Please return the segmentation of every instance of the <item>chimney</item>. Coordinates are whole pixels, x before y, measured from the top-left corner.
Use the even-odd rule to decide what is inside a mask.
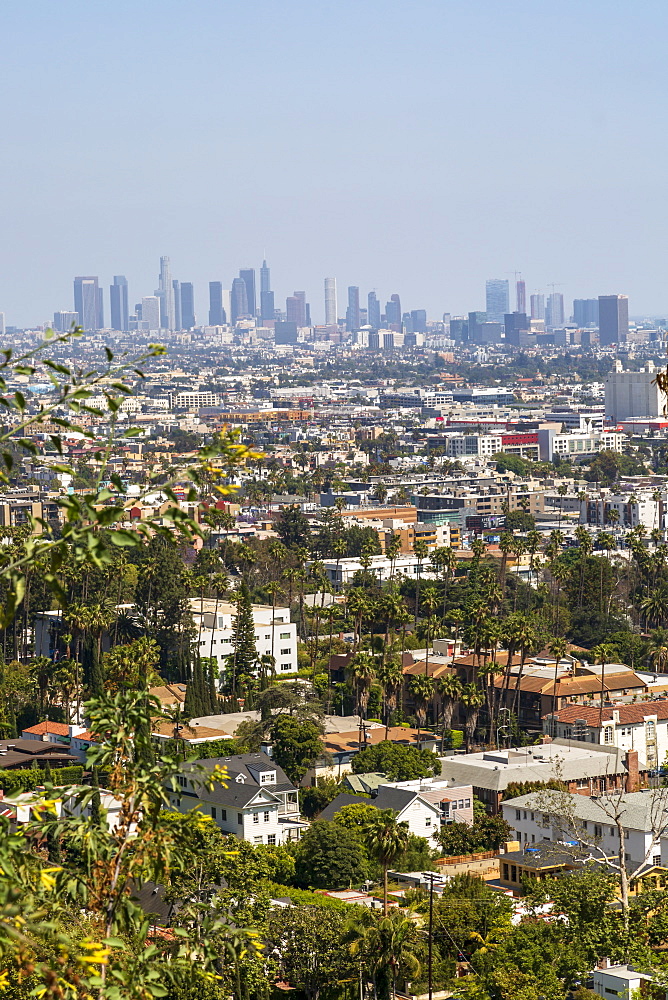
[[[628,750],[625,756],[624,761],[627,770],[626,783],[625,788],[626,792],[633,792],[638,790],[639,786],[638,752],[634,750]]]
[[[546,745],[551,743],[552,741],[552,737],[548,735],[542,735],[539,741],[540,745]]]

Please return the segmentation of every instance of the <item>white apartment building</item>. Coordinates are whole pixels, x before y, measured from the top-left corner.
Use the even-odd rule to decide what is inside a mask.
[[[656,383],[656,372],[653,362],[648,361],[641,372],[624,372],[621,361],[617,360],[613,371],[605,377],[605,415],[607,420],[618,422],[633,417],[657,417],[665,414],[668,398]]]
[[[400,555],[394,560],[382,555],[374,555],[369,558],[368,571],[374,574],[380,582],[388,580],[393,570],[395,576],[407,576],[414,579],[420,574],[422,578],[432,578],[436,577],[427,558],[420,561],[413,553],[408,555]],[[338,589],[352,582],[356,573],[364,569],[359,557],[347,557],[339,560],[330,559],[323,561],[325,569],[329,582]]]
[[[614,746],[626,751],[632,750],[638,752],[638,766],[640,771],[653,770],[662,764],[668,754],[668,700],[650,701],[604,708],[599,725],[600,710],[582,705],[567,705],[556,713],[547,715],[543,721],[544,732],[559,738],[589,741],[609,746]]]
[[[219,395],[213,392],[184,391],[176,393],[169,393],[169,404],[171,409],[186,409],[204,407],[213,407],[221,405],[221,399]]]
[[[272,611],[271,606],[252,605],[253,616],[256,630],[255,635],[256,646],[259,656],[273,655],[275,659],[275,670],[278,675],[297,672],[297,625],[290,622],[290,609],[278,606]],[[190,600],[191,610],[198,633],[197,640],[201,656],[216,657],[220,671],[225,668],[227,659],[234,651],[232,643],[233,633],[233,621],[236,614],[236,605],[227,602],[208,599],[203,601],[194,598]]]
[[[664,489],[659,491],[659,499],[654,499],[655,491],[630,491],[626,493],[589,495],[580,504],[580,523],[598,526],[632,528],[641,525],[649,532],[655,529],[663,530],[666,526],[666,511],[668,507],[668,492]],[[610,519],[610,511],[616,511],[616,516],[614,522]]]
[[[593,797],[557,792],[532,793],[502,802],[503,818],[509,823],[521,845],[531,845],[542,841],[578,843],[584,850],[595,844],[595,855],[616,856],[619,850],[619,839],[614,817],[618,811],[619,793],[613,793],[609,796]],[[637,865],[647,860],[654,864],[661,864],[662,846],[661,837],[654,835],[660,830],[655,817],[662,790],[647,789],[639,792],[624,793],[620,814],[625,832],[625,855],[628,862]]]
[[[563,433],[554,427],[541,427],[538,432],[540,455],[541,461],[552,461],[555,455],[564,458],[574,459],[587,457],[608,450],[621,454],[628,437],[623,433],[616,431],[600,430],[567,432]]]

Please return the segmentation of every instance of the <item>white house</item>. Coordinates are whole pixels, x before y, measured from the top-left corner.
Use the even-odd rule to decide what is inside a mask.
[[[428,559],[418,559],[414,554],[398,555],[394,561],[387,556],[379,555],[370,556],[368,570],[381,582],[388,580],[392,572],[397,576],[403,576],[416,580],[419,574],[422,578],[434,578],[435,574]],[[364,569],[360,557],[347,557],[338,560],[330,559],[322,561],[329,581],[338,589],[351,583],[356,573]]]
[[[617,747],[624,750],[635,750],[638,754],[639,771],[653,770],[662,764],[668,754],[668,699],[603,708],[602,717],[599,709],[582,705],[567,705],[556,713],[547,715],[543,720],[544,732],[566,739],[589,740],[595,743]]]
[[[641,989],[644,995],[646,988],[644,984],[653,982],[653,976],[639,971],[628,965],[617,965],[594,970],[592,974],[593,982],[593,991],[605,1000],[612,1000],[612,997],[618,997],[622,1000],[630,1000],[634,996],[641,995]]]
[[[440,804],[429,800],[415,790],[382,785],[373,799],[343,793],[337,796],[322,812],[317,818],[330,821],[343,806],[358,803],[365,804],[380,809],[391,809],[395,811],[397,822],[406,822],[411,834],[430,840],[439,832],[441,823],[441,811]]]
[[[199,761],[194,765],[186,763],[177,779],[180,791],[169,791],[171,807],[185,813],[195,809],[211,817],[223,832],[256,844],[274,845],[297,839],[308,824],[301,821],[299,813],[298,792],[282,770],[265,753],[253,753]],[[212,773],[217,768],[225,769],[225,784],[215,780],[211,790],[205,786],[200,767]]]
[[[508,800],[502,804],[503,818],[509,823],[521,845],[530,845],[547,840],[554,843],[567,841],[586,849],[594,844],[596,848],[594,856],[613,856],[619,853],[619,839],[614,817],[618,810],[619,792],[609,796],[589,797],[576,794],[546,791],[533,793]],[[620,814],[625,832],[625,857],[630,864],[638,865],[646,861],[657,865],[661,864],[662,844],[659,829],[668,823],[668,797],[663,790],[647,789],[639,792],[623,793]]]
[[[255,641],[259,656],[274,655],[276,674],[297,672],[297,625],[290,622],[290,609],[278,606],[272,611],[272,607],[253,604],[252,609],[255,626]],[[236,605],[224,601],[190,599],[191,610],[198,633],[197,640],[201,656],[216,657],[220,669],[225,668],[227,658],[234,652],[232,644],[234,618],[236,614]]]

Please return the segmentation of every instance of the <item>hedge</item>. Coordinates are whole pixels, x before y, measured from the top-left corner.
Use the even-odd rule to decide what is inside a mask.
[[[38,786],[44,784],[47,779],[45,770],[31,767],[23,770],[0,770],[0,788],[9,795],[32,790]],[[72,785],[81,784],[83,777],[84,769],[82,765],[71,765],[52,769],[48,781],[58,785]]]

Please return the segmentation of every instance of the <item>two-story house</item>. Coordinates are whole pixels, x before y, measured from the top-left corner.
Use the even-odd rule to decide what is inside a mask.
[[[640,771],[652,770],[662,765],[668,753],[668,699],[664,699],[602,708],[568,704],[559,711],[546,715],[543,721],[544,732],[566,739],[573,739],[617,747],[621,749],[637,751]]]
[[[393,809],[396,813],[397,822],[406,823],[410,833],[431,841],[439,831],[441,826],[441,807],[437,802],[431,801],[419,792],[413,789],[384,785],[379,788],[375,797],[371,799],[360,796],[343,793],[337,796],[321,813],[318,818],[324,820],[332,820],[336,813],[344,806],[356,803],[364,804],[380,809]]]
[[[252,611],[255,628],[255,644],[259,656],[274,655],[276,674],[287,674],[297,671],[297,625],[290,622],[290,608],[252,604]],[[190,605],[198,635],[199,655],[215,658],[220,670],[224,670],[229,656],[233,654],[234,619],[236,615],[236,604],[222,601],[191,599]]]
[[[251,753],[185,763],[178,778],[179,792],[169,791],[171,807],[184,813],[196,809],[212,818],[222,832],[256,844],[274,845],[297,839],[308,824],[300,820],[297,788],[290,782],[283,770],[264,753]],[[216,768],[225,770],[224,781],[214,780],[211,788],[206,786]]]

